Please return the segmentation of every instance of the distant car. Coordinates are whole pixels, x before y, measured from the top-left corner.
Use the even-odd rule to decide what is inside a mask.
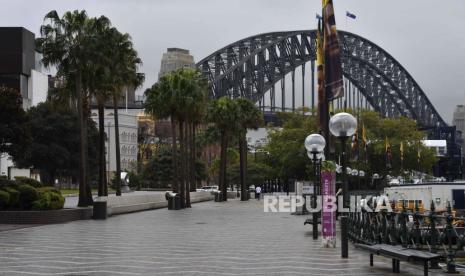
[[[249,185],[249,192],[255,192],[255,185],[251,185],[250,187]]]
[[[199,189],[197,190],[200,191],[205,192],[209,192],[218,191],[218,186],[204,186]]]

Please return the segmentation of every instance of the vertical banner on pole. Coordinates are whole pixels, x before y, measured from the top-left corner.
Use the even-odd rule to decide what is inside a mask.
[[[321,173],[322,193],[322,214],[321,218],[322,232],[322,243],[323,247],[336,247],[336,214],[337,204],[335,200],[335,186],[336,177],[335,172],[326,171]]]

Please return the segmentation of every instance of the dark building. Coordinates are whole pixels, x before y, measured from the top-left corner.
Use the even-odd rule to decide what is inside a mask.
[[[28,79],[35,64],[35,37],[33,33],[21,27],[0,27],[0,35],[2,42],[0,45],[0,85],[2,85],[13,88],[21,92],[24,98],[28,98]]]
[[[4,86],[12,88],[20,92],[23,98],[23,107],[28,108],[33,105],[44,99],[48,88],[48,80],[46,75],[41,73],[41,67],[39,64],[40,55],[36,52],[35,45],[35,34],[22,27],[0,27],[0,86]]]

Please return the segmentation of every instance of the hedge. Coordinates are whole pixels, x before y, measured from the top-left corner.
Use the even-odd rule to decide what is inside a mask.
[[[35,188],[40,188],[42,187],[42,183],[34,179],[26,177],[16,176],[18,177],[15,177],[16,182],[20,185],[23,184],[29,185]]]
[[[19,185],[18,190],[20,194],[19,203],[21,209],[23,209],[27,210],[31,209],[33,202],[37,200],[39,198],[39,194],[37,190],[33,187],[32,186],[23,184],[24,185]]]
[[[20,177],[13,181],[2,178],[0,178],[0,209],[10,209],[15,210],[19,209],[24,210],[57,210],[63,208],[65,200],[60,191],[52,187],[40,187],[40,182],[27,178],[22,178]],[[25,183],[32,183],[32,185],[24,184]]]
[[[4,191],[0,190],[0,209],[5,208],[7,205],[8,207],[10,197],[9,193]]]

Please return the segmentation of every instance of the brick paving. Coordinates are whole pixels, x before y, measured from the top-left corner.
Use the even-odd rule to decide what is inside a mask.
[[[302,224],[306,218],[285,213],[264,213],[262,203],[254,200],[245,203],[235,200],[224,203],[207,202],[195,204],[193,208],[177,211],[163,209],[116,216],[104,221],[77,221],[64,224],[50,225],[0,232],[0,275],[391,275],[391,260],[375,256],[375,264],[373,269],[368,264],[369,255],[350,246],[350,259],[340,259],[340,248],[333,249],[321,248],[321,241],[312,241],[311,226]],[[401,263],[401,275],[422,275],[422,267]]]

